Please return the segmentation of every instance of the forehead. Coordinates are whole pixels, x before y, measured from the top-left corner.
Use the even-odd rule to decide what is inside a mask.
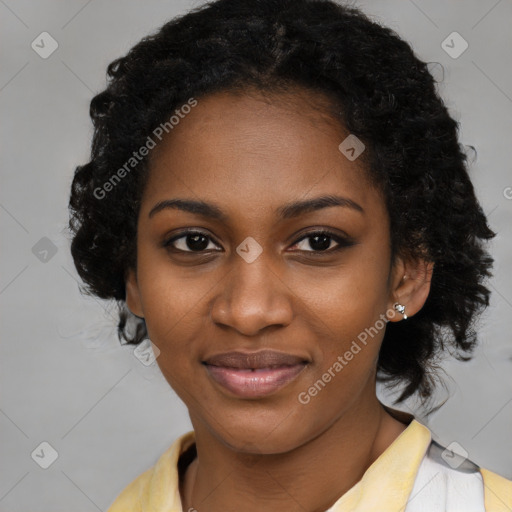
[[[242,211],[256,215],[267,215],[278,210],[281,204],[325,194],[341,194],[358,203],[370,204],[379,200],[380,194],[370,184],[362,160],[349,161],[338,147],[349,134],[340,123],[328,113],[329,106],[327,98],[300,91],[292,93],[279,93],[262,95],[256,92],[241,94],[221,92],[197,99],[197,104],[163,139],[150,155],[150,171],[143,197],[141,213],[148,212],[154,203],[174,197],[185,197],[223,204],[228,214],[236,216]]]

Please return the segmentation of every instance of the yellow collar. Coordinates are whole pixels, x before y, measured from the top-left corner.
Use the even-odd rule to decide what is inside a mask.
[[[341,512],[352,511],[363,512],[389,510],[398,512],[404,510],[411,492],[417,472],[431,441],[431,433],[429,429],[414,419],[408,426],[368,468],[359,482],[338,499],[328,512]]]
[[[327,512],[380,512],[384,510],[404,511],[413,487],[418,470],[431,442],[431,431],[413,418],[406,428],[372,464],[366,471],[360,481],[339,498]],[[177,439],[160,457],[155,465],[140,475],[122,491],[107,512],[183,512],[179,489],[178,458],[196,441],[194,432],[190,431]],[[487,470],[481,470],[485,489],[486,510],[509,511],[507,503],[512,503],[512,482]],[[495,508],[486,508],[491,502]]]

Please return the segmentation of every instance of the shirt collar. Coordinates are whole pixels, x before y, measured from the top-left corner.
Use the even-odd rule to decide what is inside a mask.
[[[398,512],[405,510],[420,465],[427,451],[431,441],[431,433],[429,429],[417,421],[413,419],[407,427],[370,466],[359,481],[341,497],[335,503],[327,512],[379,512],[383,510],[392,510]]]
[[[406,428],[371,465],[366,471],[360,481],[340,497],[327,512],[379,512],[383,510],[395,510],[399,512],[405,509],[418,469],[431,441],[431,431],[413,418]],[[146,489],[141,498],[142,511],[183,512],[179,488],[178,459],[195,441],[195,433],[191,431],[179,437],[157,461]]]

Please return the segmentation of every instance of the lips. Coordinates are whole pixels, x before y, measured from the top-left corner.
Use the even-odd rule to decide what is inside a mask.
[[[267,368],[275,366],[292,366],[306,362],[303,358],[294,355],[268,350],[250,353],[238,352],[232,352],[216,355],[209,358],[205,361],[206,364],[221,367],[228,367],[238,369],[258,369]]]
[[[231,393],[242,398],[260,398],[274,393],[288,384],[298,376],[306,366],[309,361],[302,357],[270,350],[264,350],[250,353],[238,352],[232,352],[215,355],[203,361],[209,376],[218,384]]]

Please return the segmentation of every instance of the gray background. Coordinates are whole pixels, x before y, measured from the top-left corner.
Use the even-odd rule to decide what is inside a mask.
[[[1,307],[0,502],[0,512],[86,511],[105,510],[127,483],[153,464],[176,437],[190,428],[187,412],[159,372],[157,365],[145,366],[133,355],[133,347],[120,347],[115,334],[115,310],[112,304],[79,295],[66,229],[69,188],[75,166],[87,162],[92,127],[88,115],[90,97],[104,88],[106,65],[168,19],[202,3],[188,0],[119,0],[27,1],[0,0],[2,60],[0,82],[2,161],[0,200],[1,250],[0,301]],[[409,40],[422,60],[442,63],[445,77],[439,89],[454,117],[462,123],[461,142],[475,146],[479,154],[471,170],[477,194],[497,236],[490,248],[496,259],[492,304],[480,323],[481,346],[470,363],[445,362],[447,391],[440,390],[439,398],[449,397],[447,404],[427,421],[436,438],[446,445],[456,440],[476,463],[512,478],[512,455],[510,439],[512,420],[512,347],[510,341],[512,306],[512,187],[510,135],[512,131],[511,0],[424,0],[368,0],[355,3]],[[444,51],[440,43],[455,30],[469,43],[469,48],[455,60]],[[46,30],[60,45],[51,56],[44,60],[31,47],[31,43]],[[45,440],[58,452],[58,457],[48,469],[42,469],[30,455]],[[432,64],[432,72],[441,77],[441,67]],[[412,401],[402,408],[416,408]]]

